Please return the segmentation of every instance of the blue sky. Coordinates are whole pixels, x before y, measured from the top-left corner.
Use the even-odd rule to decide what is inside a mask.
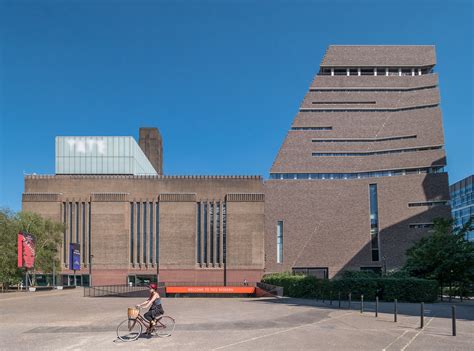
[[[157,126],[164,137],[164,173],[169,174],[259,174],[267,177],[269,169],[329,44],[436,44],[437,56],[450,183],[473,173],[473,15],[471,1],[261,1],[20,1],[0,1],[0,206],[20,210],[23,187],[23,173],[54,174],[54,136],[59,135],[131,135],[137,138],[139,126]]]

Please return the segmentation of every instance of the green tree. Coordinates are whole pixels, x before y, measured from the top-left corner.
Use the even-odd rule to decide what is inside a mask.
[[[17,227],[14,214],[10,211],[6,209],[0,209],[0,283],[2,290],[9,287],[7,285],[18,283],[21,279],[21,271],[17,267]]]
[[[10,284],[18,282],[21,276],[21,271],[17,267],[17,235],[19,231],[27,232],[33,234],[36,238],[36,250],[35,265],[32,271],[33,275],[33,285],[35,285],[36,272],[49,273],[53,272],[53,264],[58,271],[60,267],[58,251],[62,240],[61,234],[65,227],[60,223],[55,222],[49,219],[45,219],[35,213],[29,212],[19,212],[15,214],[7,210],[2,210],[0,213],[0,253],[0,282],[4,285]]]
[[[453,230],[452,228],[453,220],[437,219],[434,222],[434,227],[433,234],[420,240],[412,247],[407,252],[407,261],[403,269],[412,276],[437,280],[441,288],[448,286],[451,288],[453,286],[458,288],[461,295],[465,294],[466,290],[474,283],[474,243],[467,240],[466,235],[467,231],[472,230],[472,219],[461,228]]]

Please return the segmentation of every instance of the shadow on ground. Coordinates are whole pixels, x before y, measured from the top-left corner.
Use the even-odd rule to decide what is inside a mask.
[[[349,309],[349,300],[341,300],[339,309],[339,300],[333,300],[332,303],[326,299],[323,303],[322,300],[281,297],[277,298],[266,298],[247,300],[248,303],[269,304],[281,304],[306,307],[311,306],[330,310]],[[457,303],[453,304],[440,302],[436,303],[424,304],[424,314],[426,317],[447,318],[451,318],[451,306],[456,305],[456,319],[474,320],[474,304],[471,302]],[[397,306],[398,311],[398,315],[415,316],[420,316],[421,310],[421,304],[417,303],[401,303],[399,302]],[[379,313],[394,313],[394,303],[388,302],[379,302]],[[375,313],[375,302],[371,301],[364,301],[364,313]],[[360,311],[361,305],[361,301],[351,301],[351,310]]]

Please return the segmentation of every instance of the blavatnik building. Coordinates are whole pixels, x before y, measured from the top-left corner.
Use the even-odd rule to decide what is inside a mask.
[[[162,170],[163,154],[161,136],[156,128],[141,128],[138,144],[132,137],[56,137],[56,171],[54,175],[26,175],[22,208],[65,223],[61,253],[63,284],[70,284],[73,274],[69,266],[69,243],[78,243],[81,248],[81,271],[77,272],[77,283],[94,285],[136,283],[152,280],[181,283],[258,281],[264,273],[290,271],[330,278],[347,269],[387,270],[401,267],[406,250],[415,241],[429,233],[435,217],[450,217],[448,178],[444,170],[446,163],[437,74],[433,71],[436,62],[434,46],[330,46],[271,167],[269,179],[265,181],[259,176],[165,176]]]
[[[437,73],[433,70],[436,62],[434,46],[330,46],[292,124],[271,168],[270,179],[265,184],[266,272],[290,271],[311,273],[323,277],[331,277],[345,269],[383,270],[397,268],[403,264],[405,252],[413,242],[428,234],[435,217],[449,217],[449,204],[448,177],[444,170],[446,163]]]

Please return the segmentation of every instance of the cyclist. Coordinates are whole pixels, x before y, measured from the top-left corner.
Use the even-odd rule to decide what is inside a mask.
[[[157,284],[151,283],[149,285],[149,289],[150,295],[148,299],[142,303],[135,306],[138,308],[143,307],[141,308],[146,308],[150,307],[149,311],[144,314],[145,319],[147,319],[150,323],[150,328],[155,325],[155,319],[164,313],[164,311],[161,302],[161,298],[157,290]]]

